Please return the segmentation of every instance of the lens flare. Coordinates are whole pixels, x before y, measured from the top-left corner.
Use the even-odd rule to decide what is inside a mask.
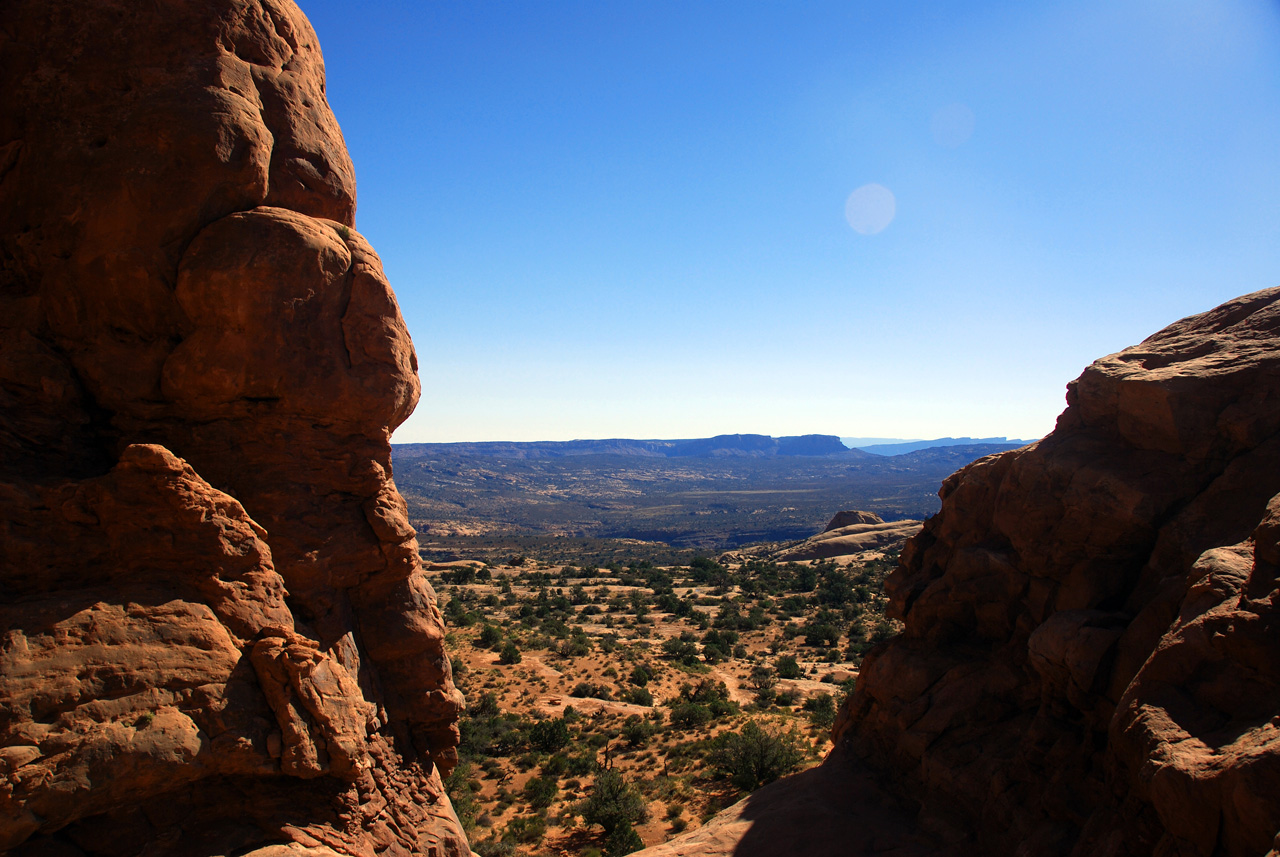
[[[888,226],[896,215],[896,200],[892,192],[881,184],[871,183],[862,186],[853,191],[846,200],[845,209],[845,217],[851,227],[860,234],[869,235],[878,233]]]

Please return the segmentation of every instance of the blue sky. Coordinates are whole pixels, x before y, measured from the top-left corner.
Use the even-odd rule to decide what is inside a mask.
[[[1171,321],[1280,281],[1280,5],[1275,2],[802,2],[370,2],[301,1],[326,53],[329,97],[357,166],[358,226],[381,255],[418,349],[424,390],[418,411],[395,435],[396,442],[698,436],[742,432],[902,437],[1043,435],[1063,408],[1064,385],[1094,359],[1137,342]]]

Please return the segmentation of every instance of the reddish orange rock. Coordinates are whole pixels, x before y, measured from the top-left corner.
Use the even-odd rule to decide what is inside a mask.
[[[893,613],[905,622],[905,632],[868,656],[856,691],[836,725],[837,737],[916,805],[919,826],[974,853],[1056,855],[1256,855],[1273,852],[1280,819],[1280,629],[1277,535],[1280,531],[1280,289],[1246,296],[1173,325],[1139,345],[1095,362],[1069,389],[1068,405],[1053,433],[1034,446],[975,462],[944,483],[942,509],[905,548],[901,565],[888,581]]]
[[[389,433],[413,410],[419,391],[413,348],[375,251],[354,231],[355,189],[352,166],[324,93],[324,70],[315,34],[298,9],[285,0],[182,0],[158,5],[106,0],[16,0],[0,8],[0,533],[0,609],[6,631],[0,661],[0,850],[75,855],[469,853],[439,778],[454,762],[461,697],[452,684],[439,613],[418,561],[417,542],[391,477]]]

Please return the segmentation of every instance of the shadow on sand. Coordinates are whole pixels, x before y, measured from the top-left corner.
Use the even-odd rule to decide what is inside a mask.
[[[819,766],[772,783],[717,815],[706,825],[686,835],[641,852],[638,857],[776,857],[783,855],[820,857],[953,857],[952,852],[918,831],[914,815],[895,803],[877,784],[873,776],[852,759],[837,751]]]

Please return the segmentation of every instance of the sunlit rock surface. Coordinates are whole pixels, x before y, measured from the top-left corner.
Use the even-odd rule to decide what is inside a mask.
[[[19,854],[465,854],[469,851],[439,781],[454,762],[460,697],[452,684],[439,615],[390,469],[389,432],[412,412],[419,390],[413,348],[375,251],[354,231],[354,171],[325,96],[323,63],[314,31],[296,6],[279,0],[177,0],[161,4],[103,0],[13,0],[0,7],[0,612],[0,848]]]

